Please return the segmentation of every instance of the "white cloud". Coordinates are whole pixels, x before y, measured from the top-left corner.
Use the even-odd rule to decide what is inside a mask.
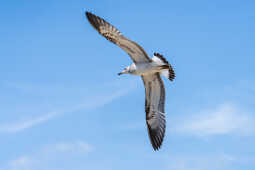
[[[246,112],[236,108],[234,105],[228,104],[224,104],[215,109],[203,111],[195,115],[188,116],[183,120],[178,121],[172,129],[173,130],[179,133],[189,134],[191,135],[200,136],[223,135],[227,134],[246,135],[250,135],[254,134],[255,130],[255,117],[252,115]]]
[[[39,124],[49,120],[57,116],[60,113],[55,112],[51,112],[51,113],[34,118],[27,120],[19,122],[4,124],[5,125],[0,125],[0,132],[11,133],[13,133],[21,131]]]
[[[38,169],[36,170],[49,169],[54,169],[54,163],[57,163],[59,168],[60,167],[64,168],[65,164],[69,163],[71,159],[69,158],[76,156],[80,156],[80,158],[78,158],[83,160],[86,159],[85,155],[86,155],[92,151],[93,151],[93,147],[84,141],[78,140],[79,141],[65,142],[61,142],[51,145],[49,145],[36,152],[29,155],[23,155],[14,160],[10,161],[8,166],[7,166],[3,169],[10,170],[31,170]]]
[[[118,98],[127,94],[133,89],[136,87],[136,83],[134,83],[130,86],[127,86],[130,88],[124,88],[126,89],[120,88],[118,89],[109,94],[109,93],[100,94],[96,93],[95,96],[87,96],[87,100],[84,101],[74,106],[69,106],[69,108],[62,110],[52,112],[42,115],[21,121],[16,122],[12,123],[7,123],[0,125],[0,133],[14,133],[22,131],[33,127],[37,125],[41,124],[66,113],[70,113],[75,112],[81,110],[86,110],[101,107],[109,103]],[[112,86],[115,86],[115,83],[113,83]]]
[[[24,156],[22,156],[16,159],[11,161],[10,164],[10,169],[13,170],[26,170],[24,169],[28,170],[31,169],[31,168],[33,164],[33,162],[30,157]]]

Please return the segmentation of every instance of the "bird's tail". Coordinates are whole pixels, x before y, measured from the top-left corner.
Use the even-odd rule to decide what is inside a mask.
[[[154,53],[154,56],[152,58],[153,61],[160,65],[161,65],[162,70],[159,72],[166,77],[171,81],[173,81],[175,77],[175,73],[172,67],[168,62],[163,56],[164,55],[162,55],[158,53]]]

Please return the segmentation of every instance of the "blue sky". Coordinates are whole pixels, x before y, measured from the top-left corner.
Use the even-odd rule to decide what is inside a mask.
[[[254,46],[255,42],[255,2],[250,0],[214,1],[199,0],[159,1],[120,1],[114,0],[98,1],[77,0],[69,1],[61,0],[51,1],[12,0],[1,2],[0,45],[0,106],[1,110],[0,129],[0,170],[68,170],[73,169],[80,170],[89,169],[98,170],[103,169],[108,170],[117,169],[128,170],[132,169],[193,170],[253,170],[255,166],[255,116],[254,112],[255,90],[254,68],[255,58]],[[89,24],[84,15],[86,9],[104,18],[118,28],[127,37],[139,43],[151,57],[154,51],[163,54],[176,70],[176,78],[174,82],[164,79],[166,90],[166,105],[167,127],[166,136],[161,150],[155,153],[150,144],[145,124],[144,101],[144,88],[140,78],[133,76],[117,76],[118,72],[132,62],[126,53],[100,36]]]

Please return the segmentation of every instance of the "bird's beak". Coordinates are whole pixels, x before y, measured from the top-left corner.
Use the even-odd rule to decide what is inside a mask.
[[[118,74],[119,76],[123,74],[126,74],[127,72],[125,69],[119,73]]]
[[[121,72],[117,74],[119,75],[119,76],[123,74],[123,72]]]

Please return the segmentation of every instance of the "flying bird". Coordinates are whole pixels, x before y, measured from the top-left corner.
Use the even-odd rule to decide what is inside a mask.
[[[117,45],[121,48],[130,56],[133,61],[133,63],[118,74],[119,75],[125,74],[129,74],[141,76],[144,84],[145,90],[145,104],[146,120],[147,128],[151,144],[154,150],[158,150],[161,146],[165,135],[165,130],[166,126],[164,104],[165,106],[165,90],[161,75],[165,76],[171,81],[173,81],[175,77],[175,73],[172,67],[168,62],[162,55],[158,53],[154,53],[153,57],[149,58],[147,54],[142,47],[135,42],[130,40],[123,35],[118,29],[103,19],[87,11],[85,14],[88,20],[93,27],[103,36],[108,40]]]

